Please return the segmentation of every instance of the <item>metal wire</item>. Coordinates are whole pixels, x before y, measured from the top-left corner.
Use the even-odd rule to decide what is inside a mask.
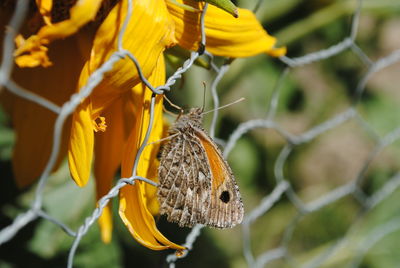
[[[389,66],[400,62],[400,49],[375,61],[371,60],[356,43],[360,14],[363,1],[359,0],[354,14],[349,35],[340,42],[328,48],[295,58],[284,56],[279,59],[286,65],[278,79],[272,93],[265,118],[252,119],[239,125],[232,133],[225,145],[224,156],[227,158],[241,137],[250,131],[257,129],[274,129],[287,143],[281,150],[275,162],[274,169],[276,184],[271,193],[263,198],[258,205],[246,213],[242,226],[243,255],[249,267],[264,267],[275,260],[282,260],[293,266],[294,261],[288,249],[294,229],[303,217],[327,206],[345,197],[352,196],[364,207],[357,219],[362,219],[366,214],[400,188],[400,172],[388,179],[380,189],[371,196],[367,196],[360,187],[365,178],[367,169],[379,153],[400,139],[400,128],[396,128],[382,137],[362,118],[356,107],[371,76]],[[89,78],[87,84],[60,107],[40,96],[18,86],[10,77],[13,64],[12,52],[14,48],[13,41],[25,17],[29,1],[19,0],[5,36],[3,46],[3,57],[0,68],[0,85],[12,93],[35,103],[48,109],[57,115],[53,136],[53,146],[50,158],[39,180],[34,199],[31,208],[17,216],[11,224],[0,231],[0,244],[7,242],[29,223],[39,218],[50,221],[61,228],[68,235],[74,237],[74,241],[70,249],[67,267],[73,267],[74,257],[81,240],[99,217],[110,200],[118,195],[121,188],[134,184],[137,179],[157,187],[156,183],[146,178],[136,176],[138,161],[150,135],[154,118],[154,105],[156,95],[168,91],[185,72],[191,68],[195,60],[203,53],[209,56],[212,68],[217,74],[211,88],[215,108],[219,103],[217,88],[220,81],[229,68],[229,64],[218,67],[213,60],[213,55],[206,51],[192,52],[190,56],[162,86],[153,87],[142,73],[141,67],[134,55],[123,47],[122,41],[128,21],[132,15],[132,0],[128,0],[128,11],[118,38],[118,50],[98,69]],[[80,103],[91,94],[94,88],[102,81],[104,74],[112,69],[114,64],[125,57],[129,58],[135,65],[141,81],[153,92],[150,108],[150,120],[145,139],[137,153],[133,167],[132,178],[121,178],[109,192],[99,200],[97,208],[85,220],[76,232],[43,210],[44,188],[54,167],[60,149],[61,135],[67,117],[72,114]],[[294,135],[281,126],[276,118],[280,95],[284,80],[293,69],[335,56],[347,50],[351,51],[359,60],[367,66],[367,70],[356,86],[353,102],[350,107],[328,119],[324,122],[298,135]],[[349,121],[352,121],[367,132],[376,142],[368,157],[354,178],[348,182],[306,203],[297,195],[284,171],[287,160],[297,147],[315,140],[319,136]],[[261,217],[269,212],[285,195],[298,211],[287,225],[279,245],[256,256],[251,247],[251,226]],[[400,229],[400,218],[394,218],[376,227],[360,243],[351,267],[358,267],[369,250],[383,238]],[[346,244],[358,221],[356,219],[343,236],[309,261],[295,267],[317,267],[321,265]],[[184,245],[187,249],[181,257],[171,253],[166,260],[170,267],[175,267],[178,260],[187,256],[194,247],[195,240],[201,233],[203,226],[197,224],[187,237]],[[204,48],[206,44],[204,21],[207,5],[205,4],[201,17],[201,43],[200,47]],[[214,138],[218,112],[214,111],[210,134]]]

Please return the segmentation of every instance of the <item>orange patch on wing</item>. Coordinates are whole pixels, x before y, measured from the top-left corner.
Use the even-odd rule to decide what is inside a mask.
[[[227,171],[225,162],[213,143],[210,138],[205,135],[201,133],[197,132],[197,136],[200,140],[202,145],[205,150],[207,156],[211,171],[212,175],[212,191],[216,191],[225,180],[228,175],[229,177],[229,172]]]

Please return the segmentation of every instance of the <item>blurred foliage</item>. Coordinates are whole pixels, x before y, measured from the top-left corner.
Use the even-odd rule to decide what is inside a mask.
[[[367,67],[350,52],[346,51],[329,59],[291,70],[284,80],[281,88],[276,121],[289,132],[299,134],[318,124],[349,107],[356,87]],[[365,215],[359,204],[352,197],[346,197],[316,212],[298,218],[289,245],[289,250],[295,264],[307,262],[343,237],[347,238],[342,248],[324,267],[343,267],[352,263],[357,248],[367,240],[374,228],[396,218],[400,213],[400,195],[398,190],[385,201]],[[302,200],[310,201],[355,178],[375,143],[372,135],[351,121],[325,133],[309,143],[296,148],[286,163],[286,175]],[[289,0],[262,1],[256,14],[270,34],[277,37],[280,45],[287,45],[289,57],[295,57],[329,47],[349,36],[352,14],[357,2],[350,0],[313,0],[307,1]],[[284,67],[279,60],[262,55],[248,59],[236,59],[218,87],[221,103],[225,104],[245,96],[246,101],[220,111],[220,117],[217,126],[217,137],[226,140],[238,124],[255,118],[265,118],[273,89]],[[228,159],[240,185],[246,211],[250,211],[275,187],[273,168],[277,155],[286,142],[273,130],[255,130],[241,137]],[[64,267],[73,239],[49,221],[39,220],[28,225],[12,240],[0,248],[0,267]],[[165,267],[165,257],[169,252],[154,252],[137,245],[117,216],[117,200],[114,200],[115,228],[112,242],[105,246],[100,240],[96,224],[83,239],[77,251],[75,267]],[[364,0],[356,43],[373,60],[388,54],[399,47],[400,21],[399,17],[400,5],[398,0]],[[374,75],[368,83],[362,100],[356,108],[378,135],[383,136],[400,125],[399,109],[400,95],[398,90],[400,65],[396,64]],[[77,188],[70,178],[67,166],[63,165],[51,178],[47,186],[44,203],[46,211],[75,230],[94,209],[93,183],[84,189]],[[178,267],[242,267],[246,265],[242,253],[241,228],[237,227],[231,230],[204,229],[190,254],[178,263]],[[15,138],[7,115],[0,109],[0,211],[0,226],[7,226],[16,215],[29,207],[35,188],[17,189],[13,181],[11,166],[12,150]],[[252,248],[257,255],[280,244],[285,229],[296,214],[296,210],[289,200],[284,198],[253,224],[251,230]],[[192,68],[169,94],[169,98],[182,107],[202,106],[204,80],[210,86],[215,74],[203,68],[209,66],[206,58]],[[368,169],[363,187],[367,194],[373,194],[394,174],[400,169],[400,143],[397,142],[380,153]],[[400,261],[397,250],[400,246],[400,232],[396,232],[375,244],[362,261],[361,268],[396,267]],[[190,229],[182,229],[159,218],[160,228],[171,240],[182,243]],[[180,51],[171,51],[169,75],[182,63]],[[257,5],[255,0],[236,1],[239,6],[254,9]],[[207,88],[206,109],[211,109],[213,100]],[[269,267],[285,267],[281,261],[276,261]],[[206,116],[204,125],[207,130],[212,116]],[[220,64],[225,60],[216,58]]]

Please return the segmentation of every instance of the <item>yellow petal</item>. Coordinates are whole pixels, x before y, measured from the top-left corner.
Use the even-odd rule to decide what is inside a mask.
[[[155,187],[149,184],[145,184],[146,202],[146,204],[147,208],[152,215],[155,216],[159,214],[159,209],[160,205],[157,196],[157,187]],[[151,159],[150,165],[148,169],[147,178],[149,178],[153,180],[154,181],[158,182],[158,172],[159,162],[157,158],[156,160],[156,155],[151,155],[150,159]],[[152,150],[152,154],[156,154],[159,150],[159,146]],[[161,137],[164,136],[163,134]]]
[[[145,190],[147,202],[146,203],[148,209],[153,216],[159,215],[159,210],[160,206],[157,195],[157,188],[149,184],[145,184]],[[154,181],[159,182],[158,178],[158,174],[159,160],[157,159],[157,155],[161,146],[165,141],[158,144],[155,144],[156,148],[152,151],[152,155],[150,157],[150,165],[147,174],[148,178],[154,179]],[[168,133],[170,125],[168,121],[163,118],[162,135],[159,137],[164,137],[168,136]]]
[[[46,24],[51,24],[51,12],[53,4],[52,2],[54,2],[51,0],[36,0],[36,4],[40,13],[42,16]]]
[[[184,248],[170,241],[160,233],[156,226],[155,221],[147,206],[148,197],[146,191],[146,182],[136,181],[133,186],[127,186],[121,189],[119,213],[122,219],[135,239],[144,246],[154,250],[161,250],[169,248],[183,250]],[[133,100],[136,107],[136,118],[134,127],[127,143],[122,162],[122,176],[127,177],[131,176],[132,167],[138,150],[145,136],[150,117],[149,110],[152,92],[141,84],[138,84],[133,90]],[[148,178],[151,173],[149,168],[156,168],[150,164],[155,161],[155,157],[158,150],[159,144],[155,143],[146,147],[141,156],[137,171],[137,175]],[[154,120],[153,127],[148,143],[161,139],[163,131],[162,106],[162,96],[157,96],[154,114]],[[155,70],[149,79],[152,85],[159,85],[164,83],[165,79],[165,69],[163,57],[160,57]]]
[[[93,156],[94,136],[93,129],[93,125],[90,99],[86,99],[77,109],[72,118],[72,125],[68,151],[68,162],[71,175],[79,187],[85,186],[88,181],[90,174],[91,164]]]
[[[107,73],[101,83],[96,87],[88,100],[74,112],[68,158],[72,177],[78,185],[82,186],[86,184],[90,174],[90,168],[93,151],[93,123],[88,123],[96,119],[107,106],[139,82],[137,73],[133,63],[127,59],[119,60],[114,66],[112,70]],[[133,13],[123,39],[124,48],[129,49],[136,56],[140,63],[144,74],[150,75],[161,53],[173,40],[173,26],[163,0],[134,0]],[[86,64],[82,71],[78,87],[80,88],[87,83],[88,78],[92,72],[98,69],[117,49],[118,34],[121,29],[127,8],[127,0],[121,0],[112,10],[100,27],[96,35],[90,59]],[[152,34],[148,35],[149,30]]]
[[[43,171],[48,161],[52,147],[54,125],[56,114],[42,107],[38,104],[32,102],[21,98],[3,89],[0,95],[0,102],[9,114],[16,133],[16,143],[13,154],[13,164],[14,174],[17,184],[22,187],[33,183]],[[52,49],[55,53],[54,61],[58,64],[49,68],[45,68],[25,69],[15,68],[13,74],[14,81],[22,87],[43,97],[60,106],[69,99],[74,91],[79,75],[85,60],[85,56],[80,53],[78,41],[76,38],[68,38],[63,42],[59,42],[52,45]],[[66,154],[71,121],[67,120],[64,126],[60,152],[58,162],[59,164]],[[74,52],[74,57],[69,56]],[[68,75],[65,74],[68,69]]]
[[[11,114],[13,123],[13,127],[17,135],[17,139],[15,145],[12,159],[13,163],[13,172],[16,182],[19,187],[24,187],[33,183],[42,173],[49,159],[52,148],[53,133],[54,125],[56,117],[54,113],[29,101],[20,98],[8,92],[4,92],[1,96],[1,101],[12,105],[12,109],[7,109]],[[69,122],[68,120],[63,133],[62,145],[55,170],[57,168],[62,158],[66,152],[66,134],[69,129]]]
[[[129,50],[137,59],[140,64],[143,73],[147,78],[152,72],[157,60],[165,49],[165,48],[175,44],[174,33],[174,25],[163,0],[136,0],[131,2],[133,3],[133,13],[128,24],[123,37],[123,48]],[[90,61],[88,63],[87,70],[90,73],[98,69],[114,52],[118,50],[118,39],[127,9],[127,0],[120,0],[112,10],[98,30],[95,37]],[[126,57],[115,64],[112,70],[107,73],[105,78],[96,89],[92,96],[93,102],[93,109],[96,111],[107,105],[117,95],[116,88],[121,92],[129,90],[139,82],[139,78],[135,66],[130,59]]]
[[[267,33],[251,11],[244,9],[238,9],[239,17],[235,18],[215,6],[209,5],[206,14],[205,19],[206,49],[214,55],[230,57],[247,57],[262,53],[267,53],[275,56],[279,56],[285,54],[285,49],[277,51],[274,48],[277,39]],[[200,14],[184,10],[168,1],[167,3],[168,9],[175,22],[175,27],[176,37],[180,46],[190,50],[198,50],[198,45],[201,40],[200,27]],[[185,4],[200,9],[203,4],[192,0],[184,0]],[[183,0],[176,0],[181,4]]]
[[[70,10],[70,19],[53,24],[47,24],[40,29],[37,35],[33,35],[23,42],[16,43],[19,45],[14,53],[16,57],[16,63],[21,67],[34,67],[40,65],[46,67],[50,65],[50,61],[47,56],[45,46],[54,40],[65,38],[74,34],[83,26],[95,18],[96,15],[102,1],[100,0],[78,0]],[[51,7],[48,0],[43,3],[39,3],[40,12],[48,13],[50,7]],[[45,21],[49,23],[48,14],[45,17]],[[30,55],[34,59],[28,60]]]
[[[37,38],[32,38],[29,43],[30,44],[25,43],[28,42],[20,35],[18,35],[15,40],[17,46],[30,46],[30,47],[26,49],[30,49],[30,54],[26,55],[21,55],[15,58],[15,63],[20,67],[29,67],[31,68],[40,65],[43,67],[48,67],[52,65],[47,55],[47,51],[48,51],[47,47],[44,46],[39,43],[39,39]]]
[[[95,150],[94,173],[96,181],[96,198],[98,200],[106,194],[108,193],[112,186],[115,174],[121,163],[122,150],[126,139],[123,120],[124,118],[124,107],[123,98],[120,98],[112,104],[109,108],[105,110],[103,115],[107,119],[108,125],[105,132],[100,132],[95,134]],[[99,219],[100,229],[103,242],[107,243],[111,241],[112,227],[111,203],[110,202],[103,212]]]
[[[98,220],[99,226],[100,228],[101,238],[104,243],[110,243],[112,238],[112,230],[113,226],[112,217],[112,209],[110,204],[108,204],[103,210],[101,215]]]

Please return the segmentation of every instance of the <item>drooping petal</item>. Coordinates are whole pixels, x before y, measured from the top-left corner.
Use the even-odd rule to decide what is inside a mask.
[[[128,50],[135,56],[139,63],[144,76],[147,77],[152,73],[159,57],[166,47],[172,46],[176,42],[174,36],[174,25],[163,0],[137,0],[133,2],[133,11],[124,33],[122,41],[124,49]],[[88,63],[87,70],[90,73],[96,70],[114,53],[118,50],[118,38],[128,9],[127,0],[121,0],[112,10],[98,30],[95,37],[92,52],[92,57]],[[93,94],[93,109],[96,110],[106,106],[118,94],[117,89],[121,92],[129,90],[139,82],[139,78],[135,66],[131,60],[127,57],[118,61],[109,72]]]
[[[147,202],[149,197],[146,191],[146,183],[141,181],[136,181],[133,186],[127,186],[121,189],[120,198],[120,205],[119,212],[122,219],[135,239],[144,246],[154,250],[161,250],[169,248],[180,250],[185,248],[173,243],[163,236],[157,228],[154,219],[147,206]],[[139,148],[145,136],[149,123],[150,115],[149,111],[152,92],[143,85],[139,83],[133,90],[133,101],[136,108],[136,116],[135,124],[126,146],[122,163],[122,176],[127,177],[131,176],[132,169],[135,158]],[[146,146],[140,157],[137,171],[137,175],[152,179],[149,175],[154,175],[154,172],[149,169],[156,169],[155,160],[159,145],[159,143],[155,143],[150,145]],[[153,127],[148,143],[161,139],[163,131],[162,106],[162,96],[157,96],[155,106]],[[160,57],[155,70],[149,79],[152,85],[159,85],[165,83],[165,69],[163,57]]]
[[[41,28],[37,34],[31,36],[25,40],[21,39],[21,36],[18,37],[17,48],[13,55],[16,57],[16,63],[21,67],[35,67],[40,65],[44,67],[47,67],[51,65],[51,61],[47,58],[47,45],[51,42],[57,39],[63,39],[76,33],[79,29],[90,21],[94,19],[100,7],[102,0],[78,0],[70,10],[70,18],[54,24],[49,24],[49,9],[52,6],[49,1],[38,1],[39,5],[39,11],[43,14],[46,25]]]
[[[13,154],[13,166],[14,174],[17,184],[22,187],[30,184],[35,181],[42,172],[49,158],[52,147],[54,126],[56,114],[37,104],[19,97],[3,89],[0,98],[2,104],[6,111],[10,113],[17,138]],[[54,61],[57,65],[47,68],[24,69],[16,68],[13,73],[13,80],[22,87],[43,97],[60,106],[69,99],[73,92],[86,57],[80,53],[78,37],[66,38],[64,42],[52,43],[51,48],[54,53]],[[65,157],[70,128],[70,120],[68,120],[64,126],[60,153],[59,154],[59,162]],[[70,57],[70,53],[74,53],[74,57]]]
[[[53,1],[51,0],[36,0],[36,4],[39,11],[42,16],[45,23],[47,24],[51,24],[51,12],[53,5]]]
[[[122,150],[126,140],[124,120],[124,97],[117,100],[109,107],[105,110],[104,115],[107,121],[107,128],[105,132],[97,133],[95,139],[95,148],[94,171],[96,182],[96,195],[97,201],[106,194],[107,194],[111,188],[115,174],[121,163]],[[111,204],[109,203],[104,209],[99,221],[102,240],[107,243],[110,242],[112,233],[112,221]]]
[[[91,104],[90,99],[87,99],[78,107],[72,118],[72,125],[68,150],[68,162],[71,175],[77,185],[81,187],[86,185],[90,175],[91,165],[93,157],[94,135]]]
[[[76,183],[81,186],[85,185],[89,178],[93,149],[93,125],[90,121],[95,121],[105,108],[139,82],[137,71],[131,60],[126,58],[120,60],[114,65],[112,70],[107,73],[101,82],[94,90],[91,95],[74,113],[69,150],[68,154],[71,174]],[[162,0],[138,0],[133,2],[133,13],[125,31],[123,39],[123,47],[134,54],[139,62],[144,75],[150,75],[165,47],[174,43],[174,28],[165,4]],[[127,12],[127,0],[121,0],[114,7],[96,33],[90,59],[83,68],[79,82],[79,88],[85,85],[90,74],[99,68],[118,48],[118,37]]]
[[[267,53],[274,56],[280,56],[286,53],[285,48],[279,49],[274,48],[277,39],[267,33],[251,11],[239,8],[238,11],[239,17],[235,18],[215,6],[209,5],[206,14],[205,19],[206,49],[214,55],[230,57],[247,57],[262,53]],[[175,27],[176,37],[180,46],[190,50],[197,50],[201,41],[200,22],[200,13],[188,11],[168,1],[167,6],[175,22]],[[176,0],[180,3],[194,7],[201,10],[204,4],[193,0]]]
[[[12,105],[11,109],[5,108],[11,114],[11,118],[17,138],[12,157],[13,173],[17,185],[22,188],[31,184],[36,181],[43,171],[49,159],[52,148],[53,132],[56,115],[50,111],[30,101],[21,99],[9,92],[3,92],[0,97],[2,102],[7,103]],[[68,135],[70,120],[68,120],[64,129],[63,134],[61,148],[55,169],[59,166],[59,164],[66,152],[66,139]]]
[[[112,208],[110,202],[103,210],[101,215],[98,220],[99,225],[100,229],[100,233],[102,241],[107,244],[111,242],[112,236],[113,223],[112,218]]]
[[[159,215],[159,211],[160,205],[157,196],[157,187],[155,187],[149,184],[145,184],[145,186],[144,190],[146,194],[146,206],[149,212],[154,216]],[[154,154],[157,154],[159,147],[156,148],[158,149],[154,149],[150,158],[152,160],[148,169],[148,173],[147,174],[148,178],[152,178],[153,180],[158,182],[158,173],[159,161]],[[165,135],[161,135],[162,138]]]
[[[93,126],[90,122],[96,119],[107,106],[139,82],[135,66],[130,59],[122,59],[115,64],[112,70],[107,73],[102,81],[94,90],[90,98],[75,111],[72,125],[69,155],[69,162],[72,176],[78,185],[84,186],[89,178],[92,157],[93,139]],[[150,75],[160,55],[165,47],[173,43],[173,25],[163,1],[159,0],[139,0],[133,2],[133,13],[125,32],[123,40],[123,47],[132,52],[137,58],[145,75]],[[95,37],[90,59],[83,69],[79,83],[79,88],[86,84],[87,80],[91,73],[99,68],[118,48],[118,37],[127,12],[127,0],[121,0],[112,10],[98,30]],[[149,30],[152,34],[148,35]]]

